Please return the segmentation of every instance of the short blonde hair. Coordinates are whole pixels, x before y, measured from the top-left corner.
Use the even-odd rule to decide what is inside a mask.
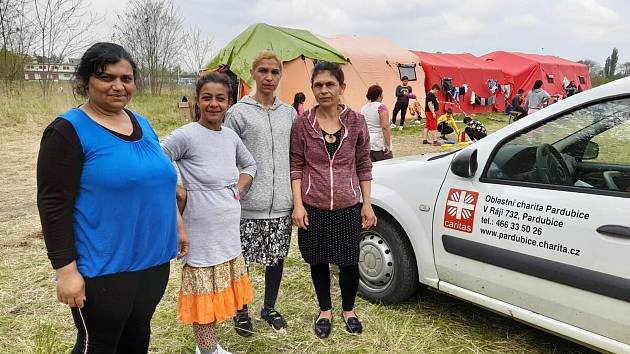
[[[260,53],[254,58],[252,65],[252,70],[255,70],[262,60],[275,60],[278,64],[281,72],[283,69],[282,61],[281,61],[276,54],[270,51],[264,51]]]

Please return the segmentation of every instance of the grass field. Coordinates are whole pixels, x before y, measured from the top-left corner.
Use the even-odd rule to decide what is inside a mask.
[[[229,322],[219,326],[219,342],[231,351],[239,353],[308,353],[315,352],[374,353],[385,352],[408,353],[590,353],[588,349],[444,295],[424,290],[404,304],[392,306],[381,306],[357,299],[357,311],[365,326],[365,333],[359,337],[349,336],[343,331],[339,315],[340,299],[337,287],[332,287],[335,312],[333,335],[326,341],[319,340],[312,334],[311,323],[318,310],[307,266],[301,259],[293,241],[277,307],[287,317],[289,329],[286,335],[276,334],[255,316],[256,335],[249,339],[243,339],[235,334]],[[67,353],[73,344],[74,330],[68,308],[56,302],[54,293],[53,272],[46,257],[35,201],[36,190],[35,171],[39,139],[44,128],[58,113],[80,103],[67,93],[42,99],[34,87],[27,87],[22,95],[0,95],[0,171],[2,203],[0,209],[0,353]],[[168,289],[153,319],[152,353],[193,353],[194,345],[191,329],[180,324],[176,318],[176,296],[179,286],[179,263],[173,263]],[[160,97],[135,97],[131,108],[149,117],[159,135],[163,136],[184,122],[179,120],[176,103],[182,92]],[[394,151],[397,156],[444,150],[420,145],[418,126],[409,125],[408,130],[394,132]],[[252,266],[252,277],[256,292],[253,308],[255,313],[260,309],[263,274],[260,267]],[[488,128],[493,131],[505,125],[483,116]],[[492,118],[506,119],[498,115]]]

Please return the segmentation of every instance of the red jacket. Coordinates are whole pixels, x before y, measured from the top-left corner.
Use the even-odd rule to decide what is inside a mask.
[[[291,179],[302,179],[301,192],[303,203],[324,210],[333,210],[345,208],[355,205],[360,201],[361,192],[359,181],[367,181],[372,179],[372,164],[369,157],[370,149],[369,135],[366,122],[362,115],[344,105],[339,117],[343,129],[339,147],[331,159],[326,149],[325,141],[318,123],[315,117],[316,106],[298,117],[292,132],[290,152]]]

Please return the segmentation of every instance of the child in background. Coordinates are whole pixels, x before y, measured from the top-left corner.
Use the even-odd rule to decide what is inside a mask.
[[[465,129],[466,134],[470,139],[472,141],[476,141],[481,139],[487,136],[487,132],[485,127],[482,123],[467,116],[463,121],[467,126]]]
[[[300,115],[304,112],[304,103],[306,98],[304,93],[300,92],[297,92],[294,97],[293,106],[299,116]]]
[[[438,125],[437,130],[441,134],[440,138],[443,140],[450,140],[446,136],[451,133],[455,132],[458,138],[460,134],[456,123],[453,117],[453,113],[451,108],[448,108],[445,114],[441,115],[438,119]]]
[[[201,354],[228,353],[217,343],[216,324],[232,317],[238,309],[252,300],[253,295],[244,259],[241,253],[240,230],[240,218],[241,214],[240,195],[251,182],[256,172],[256,165],[253,157],[234,131],[221,125],[230,103],[231,89],[229,78],[224,74],[213,72],[199,78],[196,87],[195,114],[197,122],[190,123],[174,131],[163,141],[162,148],[168,157],[177,163],[186,193],[186,207],[183,214],[184,223],[190,239],[190,250],[184,261],[178,304],[179,319],[186,324],[192,324],[197,345],[196,352]]]

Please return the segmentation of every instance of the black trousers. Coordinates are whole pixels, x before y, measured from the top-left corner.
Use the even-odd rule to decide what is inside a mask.
[[[400,122],[400,126],[404,126],[404,125],[406,114],[408,107],[408,102],[396,102],[396,103],[393,110],[392,120],[392,124],[396,124],[397,116],[398,112],[400,111],[401,118]]]
[[[454,132],[453,128],[446,122],[441,122],[440,124],[439,122],[437,129],[442,135],[446,135],[450,134]]]
[[[467,127],[466,126],[465,131],[470,140],[475,141],[475,140],[479,140],[487,136],[487,134],[482,133],[472,129],[473,128]]]
[[[343,311],[349,311],[353,310],[359,283],[359,274],[358,265],[351,265],[345,266],[339,265],[339,282],[342,298],[342,307]],[[329,264],[324,263],[311,265],[311,276],[321,311],[326,311],[332,309],[330,290],[330,275]]]
[[[170,266],[169,262],[142,271],[113,274],[89,279],[85,278],[86,296],[85,306],[81,309],[72,308],[72,313],[77,332],[77,339],[71,354],[87,353],[92,354],[108,353],[131,354],[147,353],[151,333],[150,322],[154,312],[164,293],[168,281]]]

